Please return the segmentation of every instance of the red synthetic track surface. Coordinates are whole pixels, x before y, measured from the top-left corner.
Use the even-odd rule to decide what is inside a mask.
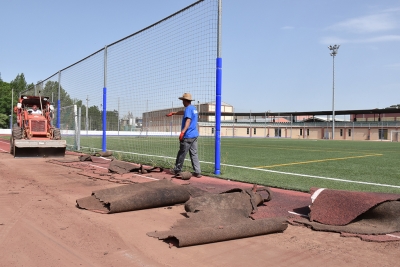
[[[236,188],[252,188],[254,184],[249,184],[240,182],[222,179],[217,179],[213,177],[203,176],[200,178],[193,177],[189,180],[183,180],[176,178],[172,178],[174,175],[167,170],[162,172],[153,172],[146,174],[135,173],[121,174],[113,174],[108,172],[109,160],[93,157],[95,162],[89,161],[68,161],[61,159],[50,159],[49,162],[66,166],[82,169],[83,171],[81,174],[94,179],[105,180],[118,183],[147,182],[155,180],[166,179],[172,179],[174,183],[181,184],[189,184],[193,186],[212,193],[221,193]],[[268,188],[272,195],[271,200],[258,207],[258,211],[251,216],[254,219],[281,217],[290,217],[297,214],[307,215],[309,211],[308,207],[311,203],[310,194],[306,193],[275,188]],[[76,155],[77,160],[80,154],[79,153],[67,152],[70,155]],[[268,193],[260,191],[268,199]],[[258,186],[259,189],[265,188],[262,186]]]
[[[53,159],[48,161],[54,163],[76,168],[84,169],[83,174],[91,178],[110,181],[119,183],[146,182],[154,180],[169,179],[178,184],[189,184],[193,186],[212,193],[220,193],[235,188],[250,188],[254,185],[245,183],[204,176],[197,178],[193,177],[189,180],[183,180],[176,178],[172,178],[173,174],[168,171],[158,172],[153,172],[146,174],[134,173],[122,174],[112,174],[108,172],[109,160],[104,158],[92,157],[95,162],[83,162],[77,161],[80,154],[78,153],[69,152],[70,155],[76,155],[76,162]],[[331,221],[337,218],[341,219],[349,217],[354,214],[359,214],[351,219],[353,219],[368,209],[365,207],[374,207],[373,203],[378,203],[388,199],[398,199],[400,196],[393,194],[380,194],[357,192],[351,192],[350,197],[346,195],[346,191],[330,190],[326,191],[332,192],[326,200],[325,193],[318,197],[316,202],[320,202],[316,209],[319,220]],[[271,200],[266,202],[257,208],[257,211],[250,216],[254,219],[285,217],[288,219],[299,216],[307,219],[310,213],[311,195],[315,190],[315,188],[311,189],[311,194],[295,191],[272,188],[267,188],[271,194]],[[382,235],[378,238],[358,235],[362,240],[382,242],[387,241],[392,241],[397,236],[395,232],[390,235]],[[340,213],[331,210],[337,201],[338,202],[342,212]],[[353,194],[357,196],[355,204],[350,201]],[[368,199],[369,194],[371,194],[372,199]],[[269,198],[267,193],[264,198]],[[345,234],[343,232],[343,236],[350,236]],[[91,167],[87,171],[87,166]],[[329,201],[335,199],[336,202]],[[364,204],[361,200],[366,200]],[[349,214],[349,216],[341,216],[344,215]],[[259,186],[260,189],[264,188]]]
[[[313,202],[310,213],[310,220],[330,225],[346,225],[348,224],[362,214],[381,203],[388,201],[393,201],[400,200],[400,194],[391,194],[368,192],[360,192],[337,190],[324,189]],[[318,189],[316,188],[311,188],[311,195]]]

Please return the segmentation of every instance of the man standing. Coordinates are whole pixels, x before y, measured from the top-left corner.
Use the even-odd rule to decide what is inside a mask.
[[[193,176],[198,178],[202,177],[201,173],[200,164],[198,157],[197,149],[198,147],[197,143],[197,139],[199,135],[197,127],[198,113],[195,106],[191,105],[191,101],[194,101],[190,93],[184,93],[182,97],[179,97],[185,107],[184,111],[172,112],[165,116],[183,115],[181,128],[181,132],[179,138],[180,144],[180,148],[178,152],[174,169],[174,172],[176,176],[180,174],[187,152],[189,152],[190,157],[192,165],[194,171]]]

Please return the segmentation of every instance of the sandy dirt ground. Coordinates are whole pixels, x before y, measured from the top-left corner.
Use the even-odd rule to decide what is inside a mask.
[[[183,218],[184,205],[112,214],[100,214],[76,208],[76,199],[88,196],[93,191],[122,185],[102,180],[94,180],[78,174],[78,169],[53,164],[42,158],[33,158],[15,159],[3,149],[0,154],[0,266],[39,266],[43,267],[54,266],[400,266],[400,241],[381,243],[361,241],[357,238],[345,238],[336,233],[318,232],[303,227],[289,226],[283,233],[279,233],[242,239],[182,248],[176,247],[157,239],[146,236],[147,232],[167,230],[178,219]],[[73,155],[66,155],[65,159],[77,157]]]

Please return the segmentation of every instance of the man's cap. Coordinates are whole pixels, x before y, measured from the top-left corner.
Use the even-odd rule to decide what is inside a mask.
[[[182,97],[179,97],[180,100],[183,100],[194,101],[194,99],[192,99],[192,97],[190,93],[184,93]]]

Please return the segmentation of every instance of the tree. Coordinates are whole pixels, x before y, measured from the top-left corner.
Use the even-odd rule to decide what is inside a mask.
[[[28,85],[26,81],[23,73],[19,74],[18,74],[16,78],[10,82],[10,85],[13,90],[14,88],[14,95],[18,97],[15,98],[18,98],[19,93],[21,93],[27,90],[28,89]]]
[[[89,129],[92,130],[101,130],[102,128],[102,122],[101,113],[98,107],[96,106],[92,106],[88,108],[89,125]]]
[[[392,108],[399,109],[400,109],[400,104],[395,105],[397,104],[393,105],[389,106],[391,107],[386,107],[386,109]]]
[[[114,111],[107,111],[106,114],[107,126],[107,130],[115,131],[118,130],[118,111],[116,110],[112,110]]]
[[[9,88],[10,92],[9,93],[8,105],[11,106],[11,91],[13,91],[13,97],[12,101],[14,107],[15,106],[19,99],[19,94],[21,94],[30,88],[34,88],[34,87],[33,83],[32,83],[28,85],[25,79],[24,73],[23,73],[16,75],[16,78],[9,83]],[[16,121],[16,117],[14,113],[13,114],[13,119],[14,123]]]
[[[59,83],[55,81],[47,81],[43,90],[41,93],[42,96],[46,96],[53,100],[55,103],[58,99],[58,97]],[[68,106],[73,105],[73,102],[71,98],[67,92],[61,86],[60,89],[60,103],[61,107],[64,107]]]
[[[1,94],[0,103],[0,113],[9,115],[11,111],[11,91],[10,84],[2,81],[1,79],[0,82],[0,96]]]
[[[9,128],[9,116],[5,115],[7,114],[1,114],[0,112],[0,127],[1,129],[5,129]]]
[[[0,128],[9,128],[10,119],[11,109],[11,91],[10,84],[1,80],[0,81],[0,116],[2,117],[0,120]]]

